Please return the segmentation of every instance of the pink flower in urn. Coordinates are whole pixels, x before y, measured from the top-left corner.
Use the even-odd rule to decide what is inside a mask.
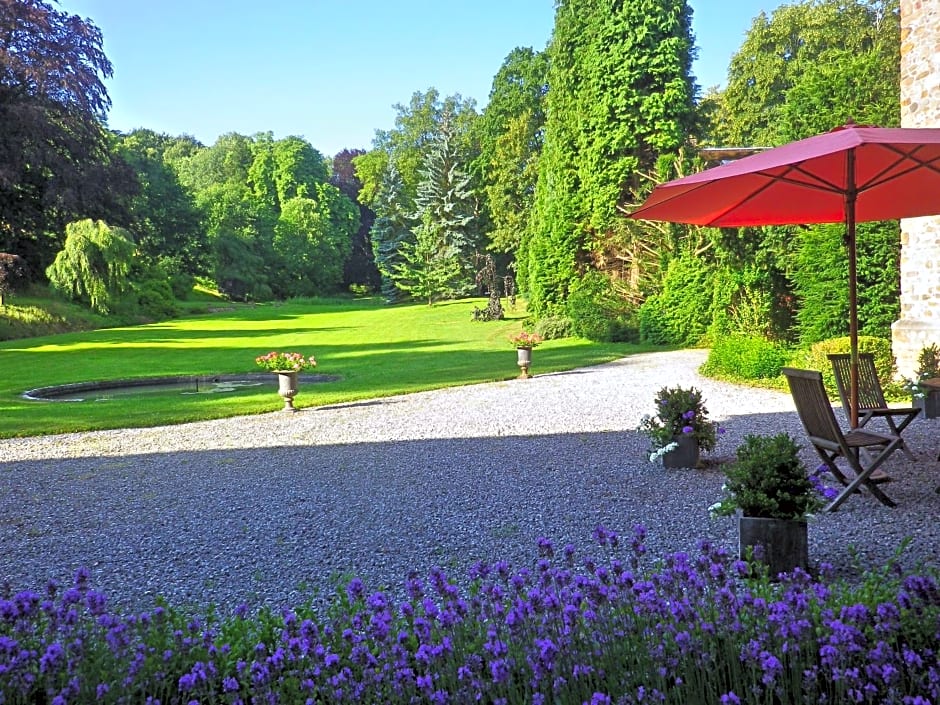
[[[315,367],[317,363],[315,359],[312,355],[307,357],[300,353],[292,352],[282,352],[272,351],[272,352],[256,357],[255,361],[257,365],[266,370],[274,372],[281,372],[285,371],[296,372]]]

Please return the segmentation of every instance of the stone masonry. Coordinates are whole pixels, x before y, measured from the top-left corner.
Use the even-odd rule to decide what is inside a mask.
[[[926,217],[901,220],[901,255],[900,260],[901,302],[900,319],[892,325],[892,343],[900,377],[913,378],[921,348],[932,343],[940,344],[940,217]],[[901,0],[901,127],[940,127],[940,0]]]

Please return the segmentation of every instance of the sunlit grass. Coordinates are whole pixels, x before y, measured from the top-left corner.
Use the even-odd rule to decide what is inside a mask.
[[[339,377],[336,381],[303,385],[294,404],[299,408],[352,401],[457,385],[512,379],[518,375],[515,352],[506,337],[519,329],[526,314],[522,308],[508,312],[506,320],[486,323],[472,322],[471,312],[481,299],[441,303],[431,307],[423,304],[388,306],[373,298],[234,307],[210,314],[133,327],[114,328],[0,342],[0,438],[132,426],[148,426],[275,411],[283,404],[270,387],[250,388],[222,395],[151,395],[81,403],[25,401],[20,395],[28,389],[69,383],[148,377],[258,373],[254,358],[271,350],[294,351],[317,356],[319,373]],[[546,342],[535,351],[532,372],[537,374],[602,363],[642,349],[628,344],[600,344],[576,338]]]

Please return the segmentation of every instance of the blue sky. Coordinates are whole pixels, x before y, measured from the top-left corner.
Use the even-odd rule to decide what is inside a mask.
[[[115,70],[106,87],[112,100],[109,127],[124,131],[144,127],[172,135],[189,134],[208,145],[225,132],[248,134],[271,130],[276,138],[301,135],[327,156],[346,148],[370,148],[375,130],[393,128],[396,103],[407,104],[413,93],[435,87],[442,96],[457,94],[476,100],[478,109],[484,108],[494,76],[508,53],[517,46],[544,49],[552,31],[554,0],[267,0],[160,0],[60,0],[59,9],[91,19],[104,33],[104,49]],[[729,58],[738,49],[754,17],[763,10],[770,14],[780,0],[690,0],[694,11],[693,27],[699,52],[694,71],[702,88],[724,83]]]

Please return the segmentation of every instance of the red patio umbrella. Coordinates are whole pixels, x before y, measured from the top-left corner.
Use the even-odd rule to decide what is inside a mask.
[[[857,426],[858,382],[858,353],[857,286],[855,222],[886,220],[940,214],[940,128],[884,128],[860,126],[851,123],[832,131],[791,143],[659,185],[639,208],[630,214],[631,218],[720,227],[730,227],[845,222],[849,272],[849,322],[851,349],[850,419],[853,428]]]

